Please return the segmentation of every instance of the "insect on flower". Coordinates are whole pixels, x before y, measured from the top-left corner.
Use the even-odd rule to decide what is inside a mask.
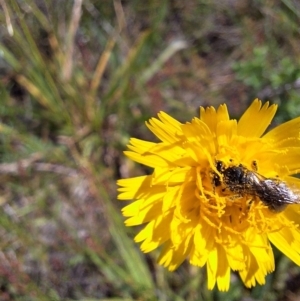
[[[231,119],[226,105],[221,105],[216,109],[212,107],[200,108],[200,115],[183,124],[162,111],[157,118],[151,118],[145,125],[159,138],[158,143],[131,138],[125,155],[131,159],[153,169],[152,174],[118,180],[118,200],[133,200],[122,209],[126,226],[144,225],[134,239],[145,253],[160,249],[158,262],[172,271],[178,268],[186,258],[193,266],[206,267],[207,273],[207,287],[212,290],[216,284],[220,291],[228,291],[231,280],[231,271],[237,271],[246,287],[264,284],[266,275],[274,271],[275,263],[272,245],[276,247],[300,267],[300,179],[293,176],[300,173],[300,117],[293,119],[270,130],[267,130],[276,112],[277,106],[255,100],[244,113],[239,120]]]
[[[284,210],[288,204],[295,204],[300,202],[299,196],[288,187],[284,182],[277,179],[270,178],[266,178],[255,171],[249,170],[241,164],[235,166],[225,167],[223,162],[217,160],[216,167],[223,178],[223,181],[218,174],[214,173],[213,177],[214,185],[219,187],[223,182],[225,185],[224,192],[227,188],[232,192],[242,196],[247,195],[259,198],[271,211],[280,212]],[[257,169],[257,163],[254,161],[252,165]]]

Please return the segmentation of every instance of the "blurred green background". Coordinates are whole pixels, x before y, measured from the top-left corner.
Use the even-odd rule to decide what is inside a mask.
[[[267,284],[249,290],[244,287],[237,274],[232,273],[230,292],[207,291],[206,269],[198,269],[185,263],[173,274],[155,264],[159,251],[144,255],[132,241],[139,228],[125,228],[120,210],[125,204],[116,200],[116,179],[143,174],[148,171],[124,158],[122,152],[131,136],[147,140],[155,139],[146,129],[144,122],[162,109],[182,122],[199,115],[199,106],[227,104],[232,117],[238,118],[256,96],[280,105],[274,125],[300,115],[300,2],[296,0],[226,0],[222,1],[196,0],[185,1],[173,0],[133,0],[129,1],[113,0],[37,0],[33,1],[0,0],[0,179],[0,300],[40,301],[67,300],[93,301],[98,300],[173,300],[177,301],[208,300],[300,300],[300,269],[275,250],[276,271],[267,277]]]

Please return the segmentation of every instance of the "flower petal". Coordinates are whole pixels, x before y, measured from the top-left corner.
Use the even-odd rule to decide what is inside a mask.
[[[298,117],[282,124],[274,128],[267,133],[263,136],[265,138],[274,140],[276,143],[280,143],[289,137],[298,139],[295,141],[299,141],[300,136],[300,117]],[[299,142],[298,143],[293,146],[298,146]]]
[[[229,120],[229,116],[226,104],[222,105],[220,105],[217,111],[216,111],[214,107],[209,107],[205,109],[202,107],[200,107],[200,118],[208,127],[212,133],[216,133],[216,128],[219,122],[223,121],[227,121]]]
[[[262,107],[262,103],[260,100],[256,99],[245,112],[242,116],[238,122],[238,134],[242,136],[249,137],[260,137],[265,132],[267,128],[270,124],[275,114],[277,109],[277,105],[271,105],[270,107],[267,101]]]
[[[273,233],[269,233],[268,236],[269,239],[272,243],[275,246],[283,253],[298,265],[300,265],[300,256],[299,252],[300,248],[300,238],[299,229],[298,231],[292,230],[288,228],[283,228],[281,231]]]
[[[177,132],[180,132],[180,123],[165,113],[163,112],[159,112],[158,116],[161,120],[154,118],[150,119],[149,122],[146,122],[146,126],[158,137],[161,141],[169,143],[173,143],[177,141]]]

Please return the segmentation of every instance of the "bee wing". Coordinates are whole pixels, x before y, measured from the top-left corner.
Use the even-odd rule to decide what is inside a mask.
[[[285,204],[289,204],[298,203],[300,202],[299,197],[299,196],[292,191],[284,182],[279,182],[271,179],[267,179],[261,182],[261,186],[263,187],[262,194],[262,199],[266,199],[268,198],[270,203],[271,202]]]

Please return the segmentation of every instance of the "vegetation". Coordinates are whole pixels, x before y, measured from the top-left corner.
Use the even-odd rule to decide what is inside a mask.
[[[0,190],[0,300],[40,301],[65,300],[144,300],[293,300],[299,292],[300,269],[279,253],[276,258],[276,271],[268,277],[267,284],[250,290],[244,288],[237,275],[233,274],[231,290],[226,293],[207,290],[205,270],[184,264],[173,274],[156,264],[156,253],[144,255],[133,241],[137,229],[125,228],[121,214],[122,202],[116,201],[116,179],[150,172],[128,161],[122,154],[130,136],[152,140],[143,123],[162,109],[183,122],[198,114],[199,106],[216,105],[226,102],[233,116],[237,117],[255,97],[280,104],[277,124],[300,115],[300,72],[299,39],[300,7],[298,1],[286,0],[256,1],[154,0],[138,1],[54,0],[1,0],[0,55]]]

